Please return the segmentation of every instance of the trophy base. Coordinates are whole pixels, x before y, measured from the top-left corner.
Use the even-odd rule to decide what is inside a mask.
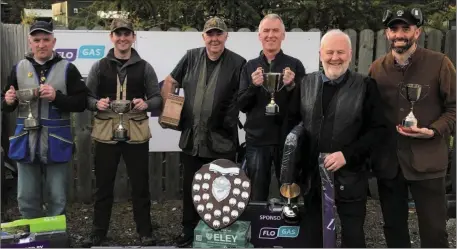
[[[269,116],[278,115],[279,113],[279,107],[276,105],[267,105],[265,111],[265,115]]]
[[[300,221],[299,210],[297,205],[285,205],[283,207],[281,215],[283,219],[286,223],[292,224],[297,223]]]
[[[408,128],[416,126],[417,128],[417,120],[402,120],[401,126],[402,125],[404,127]]]
[[[35,130],[39,128],[40,128],[40,126],[38,120],[34,119],[25,119],[24,122],[24,128],[22,129],[27,130]]]
[[[119,142],[128,141],[129,139],[129,137],[127,135],[127,130],[115,130],[115,132],[114,132],[112,140],[115,141],[121,141]]]

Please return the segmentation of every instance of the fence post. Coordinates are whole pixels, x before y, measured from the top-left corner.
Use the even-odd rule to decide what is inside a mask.
[[[86,203],[91,201],[92,197],[92,183],[93,155],[91,136],[91,124],[92,112],[87,110],[80,113],[75,113],[75,128],[76,150],[77,157],[76,162],[76,167],[77,171],[76,176],[77,177],[76,184],[77,199],[81,201]]]
[[[374,32],[371,30],[366,29],[362,31],[361,31],[360,35],[359,50],[359,55],[358,59],[357,72],[364,74],[367,74],[373,58],[374,44]]]

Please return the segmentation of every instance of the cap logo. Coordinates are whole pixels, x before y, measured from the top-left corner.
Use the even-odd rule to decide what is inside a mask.
[[[216,19],[212,19],[214,20],[211,20],[210,25],[215,25],[213,26],[217,25],[217,23]]]
[[[404,14],[403,10],[399,10],[398,12],[397,10],[397,16],[402,16]]]

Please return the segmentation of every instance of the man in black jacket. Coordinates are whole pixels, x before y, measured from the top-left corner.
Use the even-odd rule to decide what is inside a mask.
[[[71,131],[70,112],[84,112],[86,104],[87,89],[79,71],[73,64],[65,60],[54,51],[56,40],[54,36],[52,23],[38,21],[31,26],[29,37],[29,42],[32,52],[14,66],[2,95],[2,112],[11,112],[18,108],[18,115],[14,134],[9,140],[9,149],[5,149],[10,159],[17,161],[18,173],[18,192],[17,196],[19,209],[23,218],[29,219],[47,216],[54,216],[64,214],[66,206],[66,194],[68,178],[68,171],[72,168],[69,164],[73,155],[73,139]],[[29,113],[27,105],[18,105],[18,91],[27,89],[39,89],[39,93],[33,92],[39,99],[32,101],[30,105],[33,117],[39,122],[30,126],[26,119]],[[44,213],[43,204],[47,200],[46,214]]]
[[[238,145],[238,130],[237,125],[239,110],[236,105],[236,98],[241,70],[246,59],[224,47],[228,36],[226,24],[219,18],[215,17],[210,19],[205,23],[202,36],[206,46],[188,50],[172,72],[165,80],[162,89],[162,95],[165,100],[173,86],[184,89],[185,97],[180,123],[181,134],[179,145],[182,150],[181,159],[183,166],[183,231],[177,240],[177,246],[182,247],[188,245],[193,241],[193,232],[200,218],[193,205],[192,194],[192,182],[194,174],[205,164],[217,159],[223,158],[235,161],[235,156]]]
[[[294,122],[302,121],[305,128],[302,147],[301,178],[305,179],[311,175],[312,182],[312,188],[307,198],[311,198],[309,211],[321,216],[321,186],[318,167],[318,158],[321,153],[329,153],[325,158],[324,167],[334,174],[335,200],[342,228],[342,247],[366,247],[365,243],[363,226],[366,212],[366,199],[368,179],[366,174],[365,163],[373,146],[382,142],[382,137],[387,133],[386,122],[382,109],[382,103],[376,82],[372,79],[358,73],[352,72],[348,69],[352,55],[350,38],[341,30],[331,30],[322,37],[320,52],[320,57],[324,70],[307,75],[303,81],[295,87],[290,109],[290,118],[299,117]],[[314,247],[322,247],[322,221],[318,220],[314,234],[310,237],[316,239]]]
[[[116,19],[112,21],[110,38],[114,46],[108,53],[106,57],[100,60],[93,65],[87,79],[87,85],[91,93],[87,100],[89,110],[97,112],[94,118],[94,125],[91,136],[95,141],[95,170],[97,193],[94,208],[93,230],[88,240],[84,242],[84,247],[99,246],[105,241],[108,230],[113,202],[113,191],[117,170],[121,155],[125,162],[128,175],[130,179],[134,219],[136,224],[136,230],[139,235],[141,244],[145,246],[155,244],[152,234],[152,228],[150,212],[149,177],[149,140],[151,136],[147,111],[160,110],[162,103],[156,74],[152,66],[140,56],[132,46],[136,36],[131,22],[124,19]],[[130,101],[133,107],[131,111],[124,113],[124,125],[128,131],[128,137],[126,141],[113,140],[113,131],[119,122],[119,115],[110,110],[109,105],[116,100]]]
[[[246,134],[246,172],[252,183],[252,187],[251,200],[260,201],[266,201],[269,193],[269,186],[271,179],[271,169],[272,161],[274,161],[276,177],[279,178],[280,172],[280,163],[285,137],[289,131],[286,119],[287,109],[292,90],[305,74],[305,70],[303,65],[298,59],[284,54],[281,48],[281,44],[285,37],[285,27],[280,17],[275,14],[269,14],[260,22],[259,29],[259,40],[261,41],[263,49],[259,57],[248,61],[242,71],[238,96],[238,104],[242,112],[246,114],[246,121],[244,127]],[[271,95],[264,89],[264,77],[263,72],[269,72],[284,73],[280,87],[285,86],[281,91],[275,93],[275,101],[279,107],[279,115],[274,115],[268,116],[265,114],[267,106],[271,99]]]

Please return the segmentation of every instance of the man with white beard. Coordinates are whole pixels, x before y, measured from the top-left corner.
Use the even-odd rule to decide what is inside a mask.
[[[320,58],[324,70],[309,74],[297,85],[292,97],[289,116],[294,124],[303,120],[304,130],[304,142],[301,146],[303,156],[299,168],[300,179],[305,180],[307,175],[312,177],[311,190],[307,196],[308,210],[317,216],[321,216],[321,183],[319,175],[318,157],[320,153],[328,153],[324,161],[324,167],[334,175],[335,202],[342,227],[341,234],[342,247],[366,247],[363,228],[366,212],[366,204],[368,183],[366,163],[370,150],[377,144],[382,143],[382,138],[387,131],[386,120],[383,115],[382,104],[376,82],[371,78],[349,70],[348,68],[352,57],[351,42],[348,36],[340,30],[331,30],[322,37],[320,51]],[[316,234],[310,236],[314,241],[312,247],[322,247],[322,219],[316,219],[316,226],[311,231]]]

